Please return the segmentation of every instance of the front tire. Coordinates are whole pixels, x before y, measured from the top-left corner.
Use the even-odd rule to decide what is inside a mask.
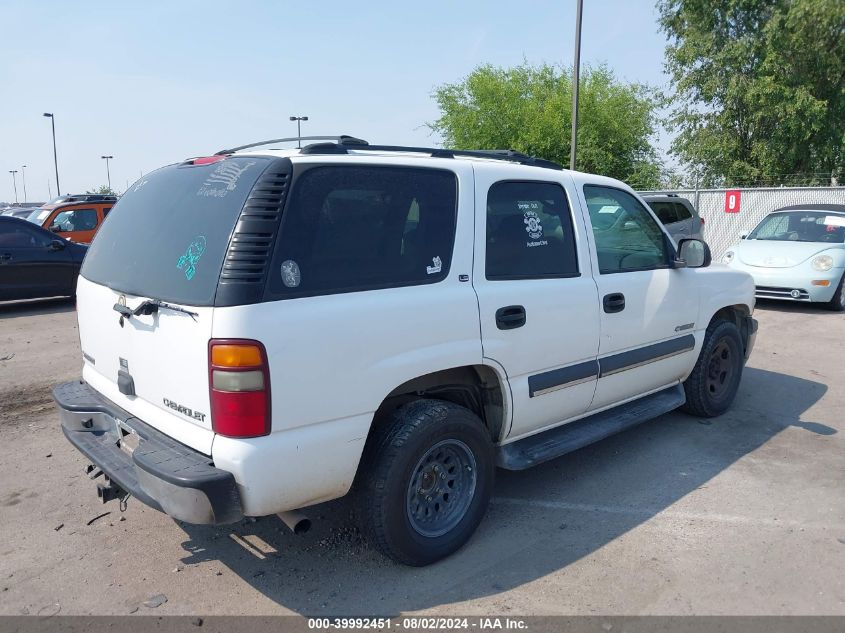
[[[736,325],[732,322],[720,320],[712,323],[708,326],[700,355],[690,375],[683,384],[686,396],[686,403],[681,407],[683,411],[696,416],[709,418],[719,416],[729,409],[738,390],[744,364],[744,347],[740,333]]]
[[[841,278],[832,298],[827,305],[828,309],[838,312],[845,311],[845,272]]]
[[[446,401],[421,399],[399,407],[373,431],[363,455],[361,476],[356,486],[358,520],[369,541],[383,553],[398,562],[415,567],[430,564],[455,552],[470,538],[485,514],[492,493],[495,465],[492,442],[481,420],[470,410]]]

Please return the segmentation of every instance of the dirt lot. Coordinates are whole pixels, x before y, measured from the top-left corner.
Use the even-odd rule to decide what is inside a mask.
[[[314,529],[304,536],[294,536],[273,517],[220,529],[180,524],[131,500],[124,514],[115,502],[99,506],[93,485],[83,473],[84,459],[63,438],[49,396],[52,384],[76,377],[81,363],[73,304],[50,301],[0,307],[0,362],[0,614],[277,614],[397,614],[420,610],[448,615],[534,614],[845,614],[845,399],[843,358],[845,317],[821,310],[773,304],[759,305],[760,335],[732,412],[711,422],[674,413],[522,474],[500,472],[491,509],[476,536],[460,553],[427,569],[395,566],[368,548],[348,519],[349,507],[342,501],[313,508]],[[142,604],[160,593],[168,600],[156,608]]]

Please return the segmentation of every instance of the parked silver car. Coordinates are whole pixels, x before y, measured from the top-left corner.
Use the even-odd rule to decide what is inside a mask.
[[[768,215],[746,236],[723,255],[722,261],[732,267],[750,273],[755,281],[756,297],[797,301],[826,303],[829,308],[836,311],[845,311],[845,288],[842,283],[845,276],[845,205],[821,204],[809,204],[783,208]]]
[[[693,238],[703,240],[703,229],[704,221],[699,215],[691,202],[687,199],[674,194],[648,195],[642,197],[654,211],[658,218],[677,243],[682,239]]]

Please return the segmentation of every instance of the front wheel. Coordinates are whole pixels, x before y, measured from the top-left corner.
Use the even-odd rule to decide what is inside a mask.
[[[481,420],[470,410],[446,401],[421,399],[402,406],[374,430],[363,455],[361,477],[356,485],[357,513],[362,530],[375,547],[398,562],[415,566],[427,565],[453,553],[470,538],[485,514],[492,491],[495,465],[492,442]]]
[[[828,303],[827,306],[830,310],[838,312],[845,311],[845,272],[841,278],[832,298]]]
[[[690,375],[683,384],[686,396],[686,403],[682,408],[685,412],[702,417],[715,417],[724,413],[731,405],[738,390],[744,364],[743,341],[736,325],[728,321],[717,321],[710,324],[707,330],[700,355]]]

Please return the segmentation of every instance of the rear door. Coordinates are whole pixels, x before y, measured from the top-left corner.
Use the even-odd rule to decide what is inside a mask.
[[[568,175],[547,170],[526,168],[524,179],[513,180],[514,168],[476,165],[476,243],[473,281],[479,304],[484,358],[504,368],[510,384],[513,404],[511,438],[539,431],[585,412],[592,400],[598,374],[596,360],[599,332],[597,289],[591,274],[587,240],[583,225],[573,219]]]
[[[86,381],[125,410],[181,442],[205,453],[210,453],[212,438],[208,378],[208,345],[211,338],[213,307],[223,264],[236,222],[253,185],[269,163],[269,159],[237,157],[201,164],[192,161],[151,172],[132,187],[115,206],[98,239],[93,242],[84,261],[77,290],[80,340],[85,362],[83,376]],[[192,314],[162,307],[152,314],[122,318],[115,305],[124,305],[133,309],[154,298]],[[132,389],[121,389],[118,382],[121,371],[131,377]]]
[[[668,232],[676,242],[684,237],[688,236],[689,228],[687,223],[680,221],[678,210],[679,205],[671,201],[653,201],[648,203]]]

